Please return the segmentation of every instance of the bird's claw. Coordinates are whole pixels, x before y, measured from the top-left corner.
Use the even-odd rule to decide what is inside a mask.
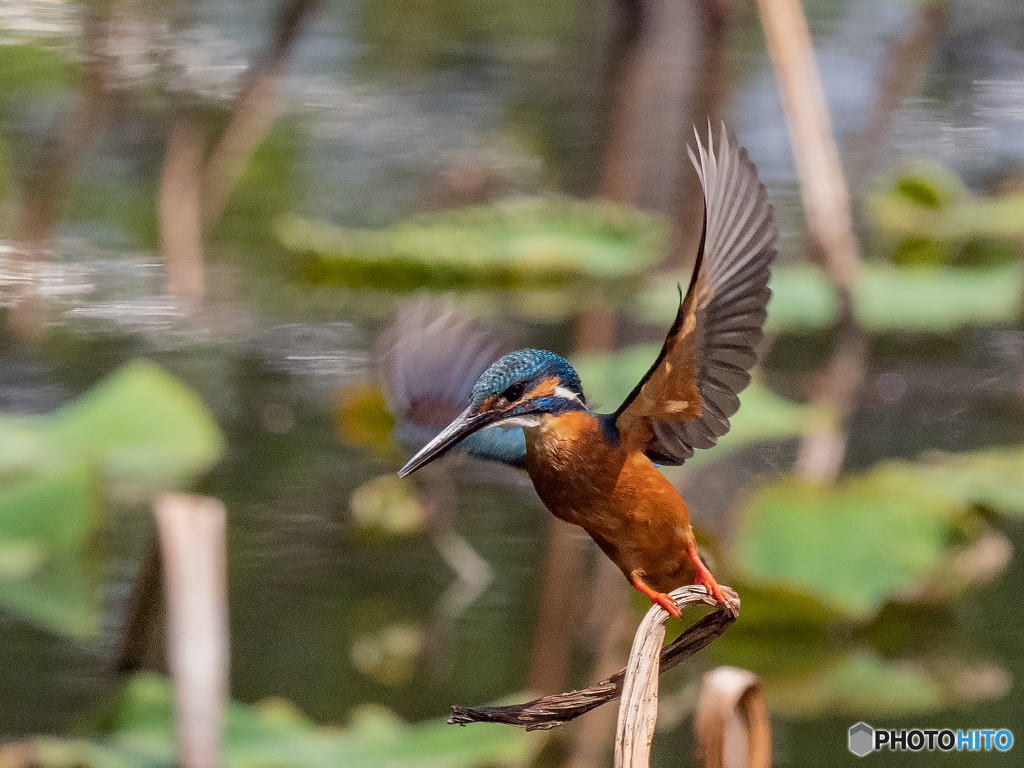
[[[706,569],[703,573],[699,574],[695,582],[697,584],[704,587],[709,596],[713,597],[717,602],[724,605],[728,603],[728,599],[715,579]]]
[[[652,602],[659,605],[667,611],[673,618],[680,618],[682,613],[678,606],[671,596],[666,593],[656,593],[650,597]]]
[[[634,572],[630,578],[631,582],[636,589],[646,596],[655,604],[659,605],[670,614],[673,618],[680,618],[682,613],[678,606],[670,595],[655,590],[646,584],[641,577],[639,572]]]
[[[704,587],[709,596],[729,612],[736,616],[736,609],[729,601],[729,599],[719,585],[714,577],[704,564],[696,550],[692,550],[690,554],[693,562],[696,568],[696,577],[694,583]]]

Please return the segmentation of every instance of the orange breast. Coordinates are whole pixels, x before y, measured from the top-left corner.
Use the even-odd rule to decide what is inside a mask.
[[[571,412],[556,416],[545,416],[538,427],[526,429],[528,472],[541,499],[552,513],[565,521],[582,526],[628,577],[635,571],[640,570],[648,584],[661,592],[692,582],[695,574],[686,550],[694,544],[686,504],[673,487],[643,453],[628,451],[609,444],[596,418],[589,413]]]

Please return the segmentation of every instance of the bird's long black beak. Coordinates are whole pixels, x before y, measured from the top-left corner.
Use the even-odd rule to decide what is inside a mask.
[[[440,433],[409,460],[398,472],[398,477],[404,477],[408,475],[442,455],[465,438],[474,433],[501,420],[506,414],[499,411],[493,411],[473,415],[470,408],[467,408]]]

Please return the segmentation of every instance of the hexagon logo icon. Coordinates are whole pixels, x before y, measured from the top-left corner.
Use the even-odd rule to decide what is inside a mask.
[[[874,729],[870,726],[863,722],[860,722],[850,727],[848,733],[848,748],[850,752],[859,757],[863,757],[873,751],[873,737]]]

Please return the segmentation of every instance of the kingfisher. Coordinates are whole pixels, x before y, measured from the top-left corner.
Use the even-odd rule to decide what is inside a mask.
[[[526,470],[541,501],[554,515],[585,530],[634,587],[675,618],[682,614],[667,592],[687,584],[700,584],[719,604],[728,605],[725,595],[699,554],[686,503],[657,465],[681,465],[700,448],[710,448],[729,428],[729,419],[739,408],[738,394],[749,382],[766,314],[770,266],[776,255],[777,231],[766,191],[749,156],[723,124],[717,146],[709,129],[706,148],[695,131],[697,149],[687,148],[703,189],[704,207],[702,234],[692,274],[663,346],[645,375],[613,413],[595,413],[587,403],[579,376],[567,360],[550,351],[524,348],[490,362],[497,351],[476,332],[436,321],[423,338],[406,343],[404,353],[425,362],[426,370],[407,364],[398,378],[398,410],[419,411],[419,423],[430,427],[431,411],[442,401],[459,402],[459,414],[442,428],[434,419],[434,436],[397,473],[403,478],[453,449]],[[444,393],[413,393],[438,379],[449,382]],[[472,383],[463,383],[453,373],[457,369],[482,371]]]

